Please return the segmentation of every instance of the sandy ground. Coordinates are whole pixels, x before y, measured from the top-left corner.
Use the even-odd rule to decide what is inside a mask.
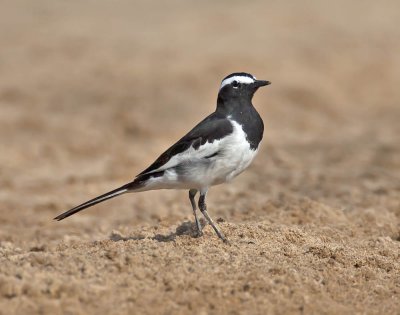
[[[0,22],[0,314],[379,314],[400,314],[400,30],[400,7],[397,1],[309,1],[296,3],[272,1],[151,1],[10,1],[2,4]],[[208,208],[230,240],[230,245],[220,242],[208,225],[203,238],[194,238],[193,218],[186,191],[159,191],[122,196],[58,223],[51,218],[83,201],[128,182],[179,137],[214,109],[219,81],[233,71],[246,71],[274,83],[258,93],[253,101],[266,123],[265,137],[259,154],[250,169],[228,185],[217,186],[209,192]]]

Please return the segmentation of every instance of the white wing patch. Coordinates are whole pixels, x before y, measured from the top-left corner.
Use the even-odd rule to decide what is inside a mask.
[[[166,170],[174,167],[180,164],[187,162],[195,162],[206,157],[214,154],[218,151],[220,146],[221,140],[215,140],[211,143],[207,142],[202,145],[197,149],[196,149],[191,146],[184,151],[170,158],[167,163],[164,164],[158,168],[148,172],[148,174],[152,173]]]
[[[222,81],[220,88],[220,90],[225,86],[230,84],[234,81],[236,81],[243,84],[249,84],[254,83],[256,78],[255,77],[251,78],[247,76],[235,76],[228,78]]]

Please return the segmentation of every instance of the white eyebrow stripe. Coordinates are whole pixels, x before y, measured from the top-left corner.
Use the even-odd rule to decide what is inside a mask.
[[[222,81],[220,88],[220,90],[226,85],[230,84],[234,81],[236,81],[240,83],[249,84],[256,82],[254,80],[254,79],[247,76],[234,76],[229,78],[228,78]]]

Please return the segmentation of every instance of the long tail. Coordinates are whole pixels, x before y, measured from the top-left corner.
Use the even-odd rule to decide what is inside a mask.
[[[143,174],[136,177],[135,180],[116,189],[90,200],[67,211],[54,218],[54,220],[60,221],[74,214],[94,205],[104,201],[118,196],[128,192],[149,190],[146,186],[149,179],[162,176],[165,172],[163,171],[156,172],[147,174]]]
[[[131,190],[129,186],[133,184],[131,183],[125,185],[121,187],[106,193],[88,201],[69,210],[61,214],[54,218],[54,220],[60,221],[74,214],[94,205],[104,201],[115,197],[125,193],[129,190]]]

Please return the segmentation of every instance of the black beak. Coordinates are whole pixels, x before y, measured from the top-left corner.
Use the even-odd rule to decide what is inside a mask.
[[[269,81],[261,80],[257,80],[253,83],[256,88],[258,88],[264,86],[269,85],[272,83]]]

